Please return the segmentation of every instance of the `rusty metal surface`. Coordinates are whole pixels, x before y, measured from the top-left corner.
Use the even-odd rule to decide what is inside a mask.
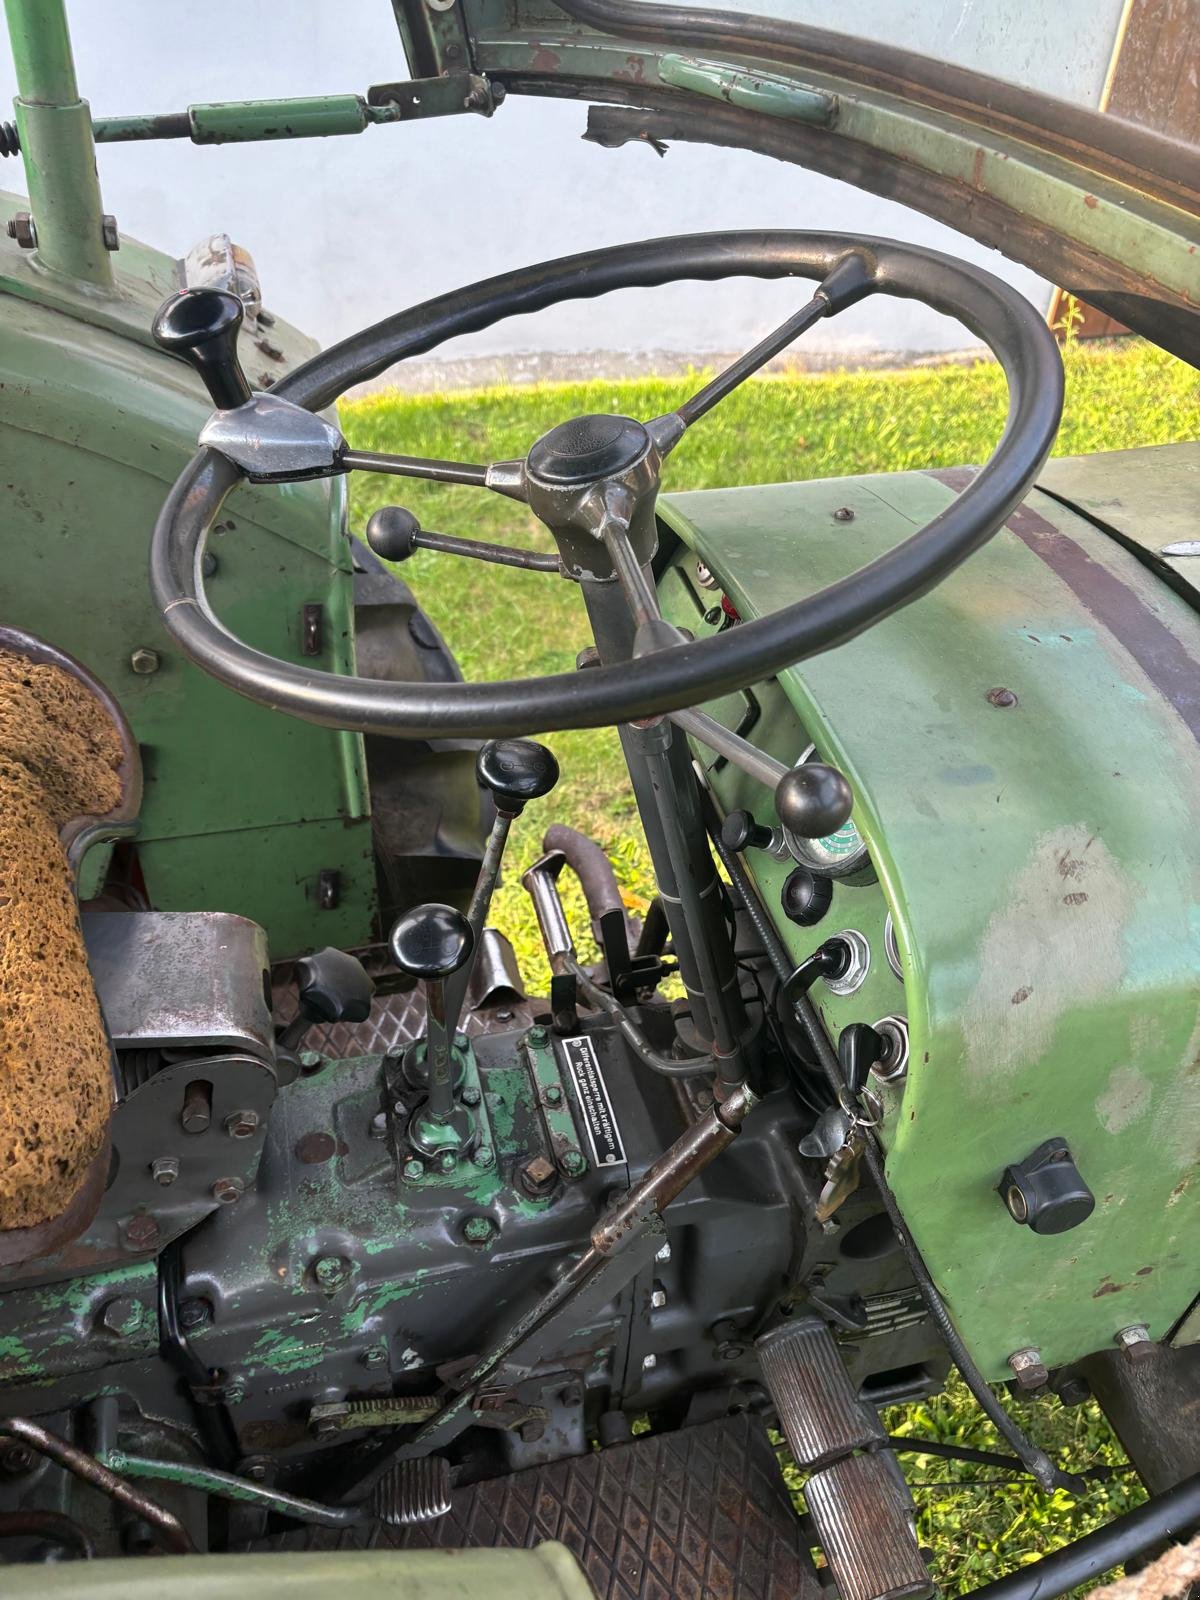
[[[279,1535],[253,1547],[274,1550],[332,1549],[367,1542],[391,1548],[530,1547],[556,1539],[574,1553],[601,1600],[816,1600],[821,1591],[809,1558],[807,1536],[793,1509],[763,1425],[744,1414],[671,1434],[645,1436],[626,1444],[455,1490],[449,1516],[421,1526],[374,1531],[307,1529]]]

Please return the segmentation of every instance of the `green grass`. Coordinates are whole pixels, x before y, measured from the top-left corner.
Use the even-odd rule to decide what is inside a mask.
[[[887,374],[763,377],[746,385],[689,434],[668,465],[666,487],[679,489],[827,477],[981,462],[1001,432],[1005,391],[998,368],[981,364]],[[698,374],[686,379],[544,385],[429,396],[382,394],[342,406],[343,426],[353,446],[479,461],[521,455],[550,425],[586,411],[614,411],[645,418],[670,409],[697,385]],[[1059,1492],[1048,1500],[1024,1482],[996,1482],[1002,1472],[907,1456],[904,1466],[916,1493],[922,1542],[932,1550],[934,1575],[947,1592],[964,1591],[1078,1536],[1142,1498],[1134,1482],[1125,1479],[1076,1499]],[[575,587],[551,576],[420,554],[403,571],[450,644],[468,678],[485,679],[569,671],[589,636]],[[1194,370],[1148,346],[1130,343],[1117,350],[1066,349],[1067,399],[1056,454],[1075,454],[1191,438],[1200,434],[1200,385]],[[547,732],[564,770],[553,813],[596,837],[611,853],[631,907],[641,909],[652,890],[652,879],[614,732]],[[429,528],[549,550],[550,538],[518,504],[481,492],[361,476],[353,479],[352,526],[359,533],[372,510],[400,496]],[[1031,1434],[1057,1459],[1074,1466],[1121,1461],[1121,1454],[1095,1405],[1069,1410],[1050,1399],[1020,1407]],[[546,985],[545,964],[527,900],[517,886],[519,871],[537,854],[547,811],[534,805],[516,826],[493,919],[511,935],[531,985]],[[887,1419],[890,1429],[995,1449],[1004,1448],[959,1383],[931,1402],[898,1409]],[[582,899],[567,875],[567,909],[578,935],[588,927]]]

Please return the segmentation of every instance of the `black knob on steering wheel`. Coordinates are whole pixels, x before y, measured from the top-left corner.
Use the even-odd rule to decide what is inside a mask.
[[[156,315],[152,327],[153,337],[160,347],[185,359],[201,377],[217,410],[234,410],[251,399],[252,391],[241,367],[237,351],[237,341],[243,318],[243,304],[236,295],[222,290],[198,288],[183,291],[165,302]]]

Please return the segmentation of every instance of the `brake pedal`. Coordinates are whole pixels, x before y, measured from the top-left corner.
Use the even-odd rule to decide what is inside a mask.
[[[450,1464],[444,1457],[429,1456],[396,1461],[380,1479],[370,1497],[370,1509],[377,1519],[392,1527],[409,1525],[436,1520],[446,1515],[451,1507]]]
[[[819,1318],[807,1317],[784,1325],[760,1337],[755,1343],[763,1375],[796,1464],[810,1474],[803,1488],[808,1510],[842,1600],[910,1600],[932,1594],[933,1586],[915,1537],[911,1499],[894,1458],[883,1447],[886,1436],[873,1408],[857,1397],[831,1332]]]

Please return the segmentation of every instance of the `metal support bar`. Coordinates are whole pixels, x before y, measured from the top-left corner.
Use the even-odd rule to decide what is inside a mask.
[[[15,112],[37,243],[37,259],[46,270],[111,290],[114,284],[112,264],[104,235],[103,207],[96,169],[90,110],[78,93],[64,0],[4,0],[18,87]]]

